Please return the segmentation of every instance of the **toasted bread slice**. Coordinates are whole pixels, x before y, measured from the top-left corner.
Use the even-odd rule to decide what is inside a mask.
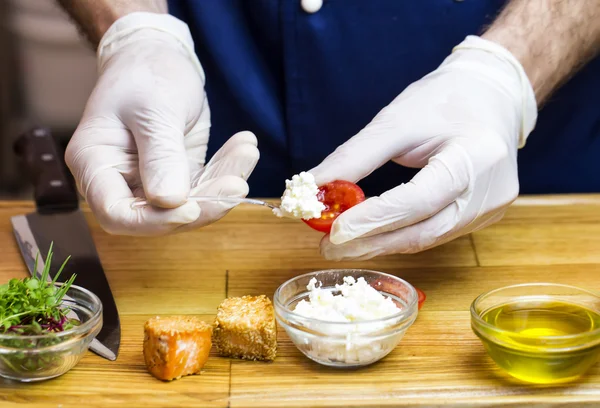
[[[275,359],[277,351],[277,330],[273,305],[268,297],[262,296],[245,296],[225,299],[218,308],[213,331],[213,342],[218,353],[222,356],[251,360],[258,360],[271,361]]]
[[[145,324],[144,331],[143,353],[148,371],[158,379],[169,381],[180,378],[186,375],[198,374],[206,363],[212,346],[212,326],[193,316],[181,316],[161,317],[157,316],[148,320]]]

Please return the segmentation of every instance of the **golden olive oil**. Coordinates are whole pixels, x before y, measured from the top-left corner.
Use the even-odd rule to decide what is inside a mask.
[[[598,339],[584,335],[600,328],[600,314],[581,305],[559,301],[543,300],[519,300],[490,309],[481,315],[484,321],[503,331],[503,332],[488,333],[483,329],[480,336],[492,359],[501,367],[513,376],[524,381],[544,384],[570,381],[580,376],[596,362],[600,351],[600,346],[591,343]],[[564,336],[551,338],[549,336]]]

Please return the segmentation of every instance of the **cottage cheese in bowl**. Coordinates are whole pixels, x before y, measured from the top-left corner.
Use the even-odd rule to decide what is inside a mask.
[[[276,315],[280,324],[300,351],[313,360],[325,365],[340,367],[352,367],[368,365],[381,359],[395,348],[417,316],[417,294],[412,286],[399,278],[376,271],[347,270],[331,270],[302,275],[283,284],[275,294]]]
[[[395,314],[401,311],[391,298],[385,296],[369,285],[363,277],[356,279],[351,276],[345,276],[342,284],[335,284],[337,295],[333,291],[321,288],[317,279],[313,277],[307,286],[309,293],[309,300],[302,299],[294,309],[294,313],[307,317],[334,322],[352,322],[378,319]]]

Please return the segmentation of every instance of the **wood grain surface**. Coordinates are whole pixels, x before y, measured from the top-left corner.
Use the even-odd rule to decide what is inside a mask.
[[[561,386],[532,386],[510,379],[496,368],[471,330],[468,309],[474,298],[484,291],[510,284],[542,281],[563,283],[597,289],[600,285],[600,195],[520,197],[500,223],[420,254],[389,256],[361,262],[327,262],[319,256],[318,245],[321,235],[299,222],[278,219],[261,207],[240,206],[216,224],[194,232],[154,238],[111,236],[100,229],[90,212],[84,208],[121,315],[123,330],[120,357],[112,363],[89,352],[73,370],[56,379],[28,385],[0,379],[0,407],[175,407],[442,406],[600,406],[600,367],[594,367],[589,374],[577,382]],[[428,301],[398,347],[386,359],[366,368],[348,371],[323,367],[305,358],[280,329],[278,358],[271,363],[230,360],[212,354],[202,374],[167,383],[156,380],[145,369],[142,352],[143,322],[153,315],[195,314],[212,323],[218,305],[227,296],[265,294],[271,297],[276,288],[287,279],[301,273],[321,269],[346,267],[374,269],[398,275],[426,291]],[[26,202],[0,202],[0,247],[4,256],[0,266],[0,282],[27,274],[11,229],[9,217],[33,211],[33,204]]]

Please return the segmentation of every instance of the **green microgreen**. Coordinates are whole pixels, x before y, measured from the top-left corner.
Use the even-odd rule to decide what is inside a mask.
[[[0,286],[0,333],[5,334],[11,333],[25,335],[50,333],[63,331],[73,327],[74,322],[66,316],[70,309],[62,306],[63,298],[73,283],[76,275],[74,274],[60,286],[56,286],[57,281],[70,257],[66,259],[52,280],[49,279],[50,269],[53,254],[52,249],[54,243],[51,243],[41,276],[35,275],[21,279],[12,279],[7,283]],[[39,253],[35,261],[34,271],[37,271]]]

